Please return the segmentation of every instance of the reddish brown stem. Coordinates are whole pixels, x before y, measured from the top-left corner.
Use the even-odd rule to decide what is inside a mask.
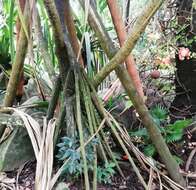
[[[113,22],[117,35],[120,45],[121,46],[123,45],[126,40],[127,36],[127,35],[124,23],[123,22],[122,17],[120,13],[120,11],[118,7],[117,2],[116,0],[107,0],[108,6],[109,7]],[[128,72],[130,76],[133,81],[135,87],[137,91],[141,97],[144,97],[144,95],[141,81],[138,73],[134,59],[134,57],[130,54],[126,59],[126,65]]]
[[[78,40],[76,31],[74,22],[73,17],[71,11],[70,4],[69,6],[69,1],[67,1],[69,0],[65,1],[66,6],[65,7],[65,24],[66,24],[70,39],[73,50],[76,56],[78,56],[78,54],[80,50],[80,48]],[[84,68],[84,64],[81,54],[79,56],[79,62]]]

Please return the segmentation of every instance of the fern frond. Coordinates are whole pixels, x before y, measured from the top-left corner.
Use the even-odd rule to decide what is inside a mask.
[[[165,138],[166,142],[168,143],[172,143],[178,141],[182,139],[183,133],[181,132],[179,133],[175,133],[167,134]]]
[[[153,118],[158,125],[160,125],[160,123],[166,120],[168,115],[168,113],[167,109],[159,105],[155,106],[153,109],[152,108],[150,112]]]

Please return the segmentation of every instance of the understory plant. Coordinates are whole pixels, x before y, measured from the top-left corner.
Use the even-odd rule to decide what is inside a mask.
[[[64,169],[64,173],[67,173],[73,175],[73,174],[76,175],[81,174],[82,170],[82,161],[80,153],[77,149],[78,149],[80,145],[79,140],[78,138],[70,138],[65,136],[61,138],[61,142],[57,144],[58,150],[58,152],[56,156],[59,161],[63,161],[68,158],[70,158],[69,162],[68,163]],[[95,152],[94,154],[93,146],[97,145],[98,142],[96,138],[92,140],[90,144],[86,145],[85,149],[86,151],[86,158],[88,162],[88,166],[92,171],[93,167],[93,163]]]
[[[105,167],[102,167],[98,166],[97,171],[97,179],[99,183],[103,183],[102,182],[106,184],[111,183],[111,178],[115,173],[115,163],[111,162],[109,163],[107,163],[103,166]]]
[[[178,120],[173,123],[169,123],[169,116],[168,111],[164,108],[158,105],[153,108],[152,108],[150,112],[153,119],[157,125],[167,144],[179,142],[181,140],[182,140],[184,129],[190,125],[192,121],[191,119],[179,120]],[[150,138],[147,132],[146,128],[142,128],[135,131],[130,131],[129,133],[131,137],[138,137],[141,143],[140,145],[146,155],[151,157],[155,155],[156,151],[155,147],[154,146],[150,140]]]
[[[63,176],[71,176],[71,178],[78,178],[81,174],[82,176],[83,167],[81,155],[79,151],[78,150],[79,146],[80,146],[78,138],[70,138],[65,136],[61,138],[61,142],[57,144],[58,150],[56,157],[57,158],[59,162],[63,162],[64,160],[69,158],[69,161],[65,166],[62,173]],[[108,184],[106,183],[111,183],[111,178],[115,173],[115,166],[116,166],[114,162],[109,162],[104,164],[104,166],[98,166],[97,169],[97,179],[99,183],[103,183]],[[98,143],[98,139],[94,138],[85,148],[86,153],[86,157],[89,170],[90,171],[92,172],[94,168],[93,167],[93,161],[95,158],[95,154],[93,146],[96,146]]]

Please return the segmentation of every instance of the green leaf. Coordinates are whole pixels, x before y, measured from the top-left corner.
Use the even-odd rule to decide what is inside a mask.
[[[177,131],[181,131],[185,128],[192,123],[192,119],[188,119],[186,120],[178,120],[173,124],[168,125],[166,128],[168,130]]]
[[[178,141],[182,139],[183,133],[181,132],[177,133],[175,133],[167,134],[165,138],[165,141],[168,143],[170,143]]]
[[[103,0],[100,0],[99,3],[99,7],[101,14],[107,6],[107,1]]]
[[[97,176],[98,182],[101,182],[99,183],[104,182],[105,184],[110,183],[111,183],[111,177],[114,175],[115,171],[113,168],[115,167],[115,163],[111,162],[110,163],[106,163],[105,165],[106,166],[102,168],[98,166],[97,171]]]
[[[155,106],[152,110],[151,108],[150,112],[154,120],[157,124],[158,125],[162,124],[160,123],[166,120],[167,118],[168,113],[167,110],[159,105]]]
[[[112,168],[116,166],[114,162],[109,162],[111,163],[106,164],[106,168],[109,168],[107,167]]]
[[[144,138],[148,137],[148,134],[146,128],[141,128],[143,129],[140,129],[134,132],[129,132],[130,136],[144,137]]]
[[[133,104],[131,100],[127,100],[125,103],[125,109],[121,112],[123,113],[124,112],[133,106]]]
[[[155,154],[156,150],[154,146],[155,145],[150,144],[148,145],[144,148],[144,154],[147,156],[151,157]]]

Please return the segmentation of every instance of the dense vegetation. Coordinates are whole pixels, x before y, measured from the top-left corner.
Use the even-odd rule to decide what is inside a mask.
[[[77,1],[61,0],[9,0],[1,1],[0,34],[0,182],[0,189],[33,189],[37,190],[68,189],[176,189],[196,189],[195,179],[196,165],[195,129],[196,93],[195,89],[196,39],[196,4],[195,0],[171,0],[167,1],[159,0],[140,0],[136,1],[126,0],[81,0]]]

